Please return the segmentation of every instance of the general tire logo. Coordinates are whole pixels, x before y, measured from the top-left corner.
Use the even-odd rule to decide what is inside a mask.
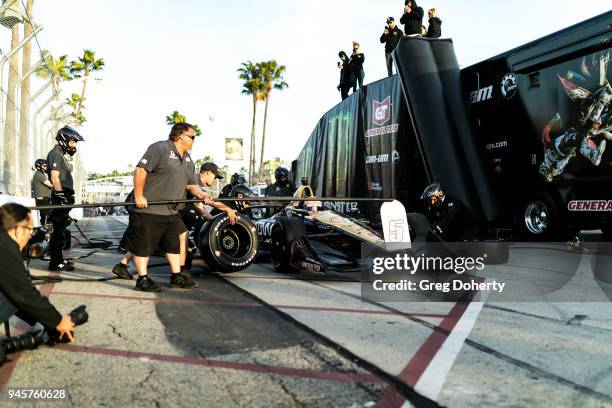
[[[381,126],[388,122],[391,116],[391,102],[390,95],[381,102],[377,101],[373,101],[373,118],[372,122],[377,125]]]
[[[509,99],[513,97],[516,93],[517,89],[517,82],[516,78],[512,73],[508,73],[502,78],[501,83],[501,93],[504,98]]]

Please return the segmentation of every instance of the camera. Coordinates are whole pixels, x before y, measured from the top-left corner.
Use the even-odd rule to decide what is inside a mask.
[[[59,333],[55,330],[50,331],[42,330],[38,330],[40,331],[25,333],[21,335],[7,338],[0,340],[0,365],[7,361],[6,355],[20,351],[33,349],[42,344],[53,345],[62,342],[68,342],[68,339],[59,339]],[[69,313],[71,319],[76,326],[81,325],[88,321],[89,316],[85,305],[81,305]]]

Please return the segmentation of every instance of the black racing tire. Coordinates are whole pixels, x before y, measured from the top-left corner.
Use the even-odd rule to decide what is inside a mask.
[[[242,215],[238,215],[236,224],[230,224],[228,216],[224,213],[221,213],[203,225],[199,233],[198,246],[202,257],[211,269],[223,272],[234,272],[242,270],[248,267],[254,261],[259,249],[259,241],[255,226],[248,218]]]
[[[519,239],[528,241],[545,242],[561,242],[569,239],[577,232],[567,226],[567,218],[558,202],[547,191],[541,191],[531,195],[519,205],[516,215],[517,219],[516,226],[516,231]]]
[[[275,270],[280,273],[294,273],[298,271],[295,267],[293,267],[291,262],[295,246],[300,238],[304,236],[306,232],[303,220],[286,217],[279,217],[273,225],[271,235],[271,241],[270,256],[272,264]]]
[[[67,250],[71,248],[71,244],[72,244],[71,240],[72,240],[71,232],[67,229],[65,229],[64,234],[64,243],[63,250]]]

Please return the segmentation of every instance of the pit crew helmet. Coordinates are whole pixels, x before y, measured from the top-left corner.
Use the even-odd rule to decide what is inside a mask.
[[[443,200],[444,202],[445,193],[440,184],[441,183],[433,183],[427,186],[421,196],[421,200],[428,200],[429,204],[436,207],[442,204]]]
[[[289,175],[289,170],[283,167],[277,167],[274,174],[276,182],[280,182],[282,177],[285,177],[288,181]]]
[[[237,184],[239,185],[234,186],[230,192],[228,197],[237,198],[252,198],[256,195],[246,186],[242,184]],[[240,212],[244,212],[249,206],[249,201],[235,201],[234,204],[235,208]]]
[[[247,183],[246,179],[243,174],[238,173],[234,173],[231,178],[230,183],[232,186],[236,186],[241,184],[245,184]]]
[[[47,168],[47,161],[44,159],[37,159],[34,164],[35,168],[37,171],[46,172]]]
[[[75,130],[69,126],[64,126],[57,132],[56,139],[63,153],[72,156],[76,153],[77,150],[76,147],[70,147],[69,142],[72,141],[79,142],[84,141],[84,138]]]

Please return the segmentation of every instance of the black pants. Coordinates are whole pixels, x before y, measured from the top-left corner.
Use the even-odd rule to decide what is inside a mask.
[[[393,74],[393,60],[392,53],[385,53],[388,76],[392,76]]]
[[[65,245],[66,233],[66,229],[69,223],[69,216],[70,208],[64,209],[52,210],[50,215],[47,215],[53,226],[53,231],[50,238],[50,267],[54,267],[63,262],[64,261],[63,254],[63,249]],[[67,194],[68,204],[75,204],[74,194],[66,189],[63,190]],[[62,203],[54,201],[52,197],[52,204],[56,205]]]
[[[350,89],[354,85],[350,84],[348,85],[342,85],[341,88],[341,94],[342,100],[344,100],[348,98]]]
[[[52,267],[56,266],[64,261],[63,254],[63,249],[65,245],[65,232],[69,222],[68,214],[71,209],[52,210],[49,218],[53,226],[53,230],[50,239],[50,266]]]
[[[354,73],[355,78],[355,82],[353,86],[353,92],[357,91],[359,88],[363,88],[363,83],[365,74],[363,69]]]
[[[40,218],[40,225],[44,227],[47,222],[47,219],[49,215],[50,211],[51,210],[39,210]],[[51,201],[50,197],[43,197],[41,198],[36,198],[35,200],[36,206],[50,205]]]

